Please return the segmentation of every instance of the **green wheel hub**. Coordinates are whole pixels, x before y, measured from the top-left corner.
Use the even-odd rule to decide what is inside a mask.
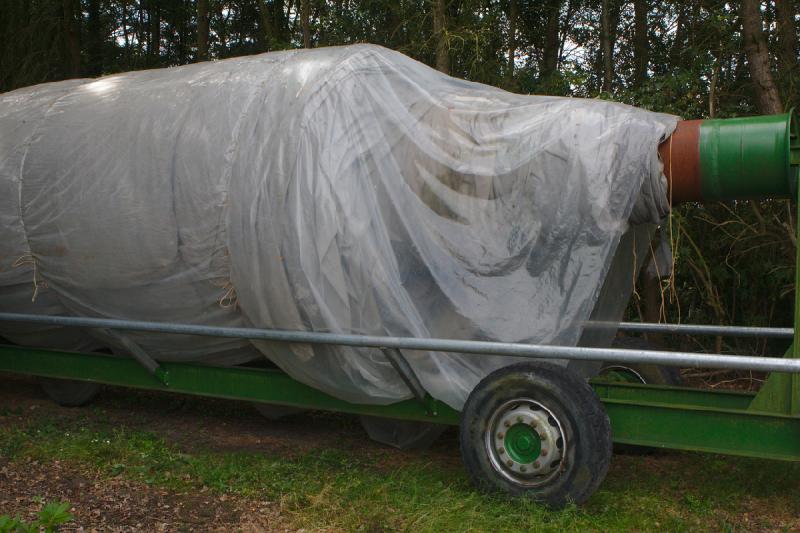
[[[498,407],[490,416],[485,435],[485,448],[490,463],[496,472],[512,483],[526,488],[544,485],[558,475],[564,460],[567,444],[565,434],[558,419],[546,406],[532,399],[521,398],[506,402]]]
[[[528,424],[518,423],[508,429],[504,438],[505,448],[509,456],[518,463],[525,464],[530,464],[540,457],[541,447],[541,440],[538,433],[532,429]]]

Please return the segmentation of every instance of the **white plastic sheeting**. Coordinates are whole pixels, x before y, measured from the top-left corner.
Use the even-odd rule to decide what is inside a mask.
[[[42,85],[0,95],[0,310],[316,331],[576,345],[603,289],[624,304],[629,273],[608,275],[620,241],[634,212],[636,222],[655,223],[666,213],[665,187],[656,147],[674,129],[677,118],[604,101],[520,95],[448,77],[398,53],[375,46],[356,46],[281,52],[182,67]],[[380,350],[297,345],[283,346],[240,340],[128,333],[158,360],[201,360],[231,365],[264,355],[299,380],[351,402],[390,403],[411,395]],[[505,358],[406,352],[406,356],[428,392],[459,409],[475,384],[490,371],[513,361]],[[67,348],[118,347],[100,332],[27,332],[6,324],[0,334],[20,342]],[[629,245],[616,256],[622,265],[633,262]]]

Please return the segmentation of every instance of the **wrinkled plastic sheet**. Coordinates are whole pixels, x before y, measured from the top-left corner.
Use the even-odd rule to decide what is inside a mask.
[[[603,344],[613,332],[584,334],[584,322],[592,316],[618,320],[630,293],[637,253],[668,206],[656,145],[673,131],[677,118],[605,101],[520,95],[448,77],[398,53],[375,46],[355,46],[281,52],[180,67],[40,85],[0,95],[0,309],[8,311],[345,333],[561,344]],[[299,345],[133,332],[125,334],[158,360],[234,365],[266,356],[296,379],[348,401],[385,404],[412,396],[379,349]],[[515,361],[511,358],[408,351],[404,353],[428,393],[458,409],[486,373]],[[123,349],[101,331],[4,325],[0,334],[18,343],[65,349]]]

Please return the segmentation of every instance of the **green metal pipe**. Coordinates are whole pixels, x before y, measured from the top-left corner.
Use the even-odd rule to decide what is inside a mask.
[[[777,115],[680,122],[672,136],[660,146],[659,151],[664,162],[664,171],[670,183],[670,195],[673,205],[685,201],[711,201],[749,199],[790,198],[795,196],[800,165],[800,144],[797,121],[793,111]]]
[[[779,115],[710,120],[704,120],[700,127],[700,152],[701,188],[703,199],[712,200],[752,199],[763,198],[790,198],[797,185],[798,167],[800,163],[800,146],[798,142],[797,125],[793,112]]]

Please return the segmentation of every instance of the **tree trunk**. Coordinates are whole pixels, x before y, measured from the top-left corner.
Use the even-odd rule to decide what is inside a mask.
[[[225,5],[221,2],[217,2],[215,8],[215,14],[219,20],[219,24],[217,28],[217,34],[219,41],[219,52],[218,56],[220,59],[227,57],[228,47],[228,23],[231,12],[232,11],[228,10],[227,16],[225,12]]]
[[[684,48],[685,34],[687,22],[686,23],[687,12],[686,8],[682,3],[678,7],[678,12],[676,24],[675,36],[669,51],[669,55],[670,63],[674,66],[679,64]]]
[[[87,32],[87,74],[91,76],[99,76],[103,70],[103,43],[105,39],[100,19],[100,0],[89,0],[88,5]]]
[[[80,36],[80,17],[79,0],[62,0],[63,16],[64,47],[66,58],[66,75],[70,78],[76,78],[81,76],[81,59]]]
[[[124,42],[124,53],[127,58],[130,53],[130,40],[128,32],[128,14],[125,1],[123,2],[121,7],[122,11],[121,27],[122,27]]]
[[[509,19],[508,50],[508,60],[506,76],[509,85],[513,82],[517,44],[517,40],[516,36],[517,28],[516,26],[518,17],[518,4],[517,0],[509,0],[509,11],[508,15]]]
[[[157,0],[150,0],[148,4],[148,11],[150,30],[150,45],[148,50],[154,64],[159,64],[160,60],[161,28],[160,9]]]
[[[572,17],[578,9],[582,0],[569,0],[568,2],[563,24],[565,28],[569,28],[572,23]],[[556,58],[556,64],[555,68],[558,69],[563,58],[566,41],[569,35],[567,31],[561,32],[559,27],[560,36],[559,41],[558,54]]]
[[[303,44],[304,48],[311,48],[310,25],[310,0],[301,0],[301,19],[303,39]]]
[[[766,38],[762,29],[762,22],[760,10],[761,0],[741,0],[740,14],[742,25],[745,52],[747,56],[749,69],[758,107],[761,113],[768,114],[775,114],[783,111],[783,106],[770,67],[770,61]]]
[[[795,9],[794,2],[790,0],[776,0],[777,20],[777,27],[779,48],[779,65],[781,70],[788,74],[797,68],[797,39],[795,19]]]
[[[267,0],[261,0],[258,7],[259,11],[260,33],[261,47],[262,51],[269,51],[271,48],[274,30],[273,27],[273,15],[271,11],[270,6]]]
[[[144,13],[145,11],[140,2],[137,11],[136,37],[137,59],[143,56],[144,45],[148,38],[145,24]]]
[[[612,22],[611,5],[610,7],[611,0],[602,0],[601,22],[600,43],[601,47],[603,80],[602,89],[605,93],[610,93],[612,89],[613,73],[613,45],[611,29]]]
[[[446,1],[447,0],[434,0],[433,13],[434,36],[436,40],[436,69],[446,74],[450,73],[449,50],[447,38]]]
[[[208,59],[209,24],[209,7],[208,0],[197,0],[197,18],[198,22],[197,39],[197,57],[199,61],[204,61]]]
[[[634,52],[635,74],[635,84],[641,86],[647,78],[649,41],[648,32],[648,10],[649,8],[647,0],[634,0]]]
[[[715,63],[709,88],[709,118],[716,118],[716,109],[717,87],[719,79],[720,69],[720,61],[717,59]]]
[[[561,7],[564,0],[554,0],[549,3],[549,10],[545,30],[545,36],[542,57],[542,66],[540,70],[540,77],[544,79],[548,78],[557,70],[561,48],[559,39]]]
[[[187,46],[187,40],[186,36],[187,28],[187,15],[190,8],[187,4],[187,0],[181,0],[177,12],[176,30],[178,45],[177,43],[178,60],[179,64],[186,64]]]

